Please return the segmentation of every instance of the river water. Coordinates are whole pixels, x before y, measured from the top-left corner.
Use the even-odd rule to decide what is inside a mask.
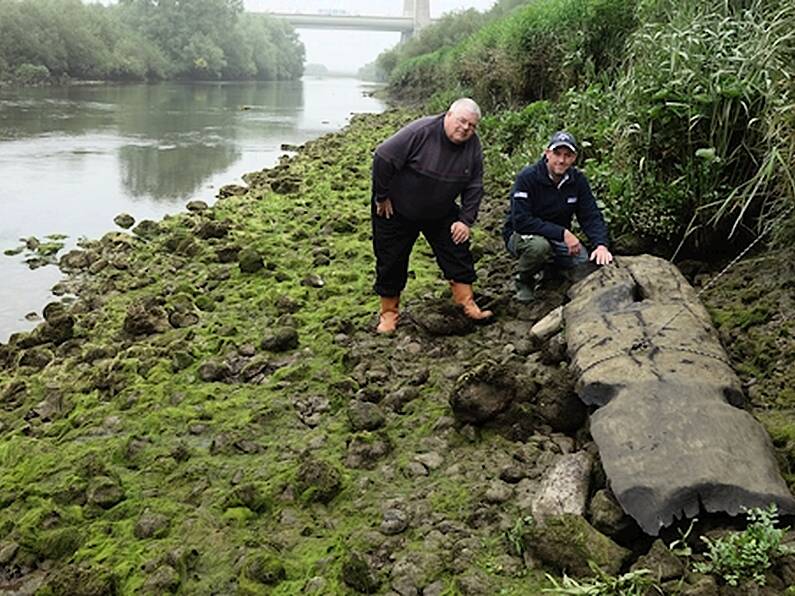
[[[284,152],[280,148],[283,143],[297,144],[343,127],[353,112],[381,112],[384,104],[366,94],[371,88],[353,79],[305,79],[300,81],[256,83],[177,83],[26,88],[0,88],[0,341],[6,341],[11,333],[31,328],[37,323],[25,318],[54,299],[49,289],[62,277],[56,266],[51,265],[32,270],[24,263],[30,252],[7,257],[2,252],[22,246],[22,239],[33,236],[44,242],[52,234],[67,235],[65,250],[71,249],[80,237],[96,238],[116,228],[112,218],[124,211],[137,219],[155,219],[182,210],[187,200],[200,199],[211,204],[219,186],[241,182],[241,174],[273,165]]]

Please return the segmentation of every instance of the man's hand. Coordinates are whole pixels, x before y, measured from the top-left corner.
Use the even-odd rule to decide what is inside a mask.
[[[467,225],[460,221],[455,221],[451,226],[451,235],[452,239],[455,244],[460,244],[466,241],[470,238],[470,229]]]
[[[608,265],[613,261],[613,257],[607,247],[603,245],[599,245],[590,255],[590,261],[594,261],[598,265]]]
[[[376,201],[376,215],[389,219],[393,215],[394,211],[391,201],[391,199],[387,198],[382,201]]]
[[[571,256],[575,256],[579,254],[582,248],[581,242],[579,240],[573,233],[568,230],[564,230],[563,240],[568,249],[568,254]]]

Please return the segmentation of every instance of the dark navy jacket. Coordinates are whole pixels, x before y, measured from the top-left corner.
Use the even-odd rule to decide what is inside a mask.
[[[540,235],[550,240],[563,241],[564,229],[570,229],[572,217],[576,215],[579,224],[593,246],[608,245],[607,228],[585,175],[572,166],[557,187],[549,175],[545,158],[543,156],[538,162],[521,170],[517,176],[510,194],[510,206],[503,229],[503,236],[506,242],[514,231],[523,235]]]
[[[417,119],[409,124],[378,146],[374,155],[372,180],[374,197],[378,202],[390,197],[396,212],[410,220],[432,220],[444,218],[455,208],[455,199],[460,195],[462,204],[457,218],[470,227],[476,222],[483,193],[483,176],[482,150],[478,136],[474,135],[464,143],[456,144],[449,140],[444,131],[444,114]]]

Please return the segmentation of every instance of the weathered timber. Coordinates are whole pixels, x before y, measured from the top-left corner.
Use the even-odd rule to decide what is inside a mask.
[[[564,313],[568,350],[577,379],[576,392],[586,404],[599,406],[591,416],[590,428],[614,494],[625,511],[635,519],[646,533],[654,535],[677,518],[694,516],[702,505],[707,512],[723,511],[735,516],[745,508],[777,504],[782,513],[795,513],[795,502],[779,472],[767,433],[742,406],[744,393],[698,295],[674,266],[660,258],[645,256],[618,258],[613,266],[603,268],[572,287]]]

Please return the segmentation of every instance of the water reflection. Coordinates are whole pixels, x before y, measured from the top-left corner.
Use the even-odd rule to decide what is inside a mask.
[[[238,182],[241,175],[273,164],[281,153],[281,143],[298,144],[343,125],[351,112],[380,112],[382,103],[363,94],[362,86],[355,80],[329,79],[270,83],[178,83],[27,88],[0,88],[0,213],[0,251],[19,245],[19,238],[59,233],[69,235],[71,245],[79,236],[98,237],[114,227],[113,217],[124,210],[138,219],[156,219],[182,208],[187,200],[198,198],[211,202],[219,185]],[[4,341],[12,331],[31,326],[23,320],[26,312],[41,309],[55,274],[30,274],[19,257],[0,257],[0,341]]]

